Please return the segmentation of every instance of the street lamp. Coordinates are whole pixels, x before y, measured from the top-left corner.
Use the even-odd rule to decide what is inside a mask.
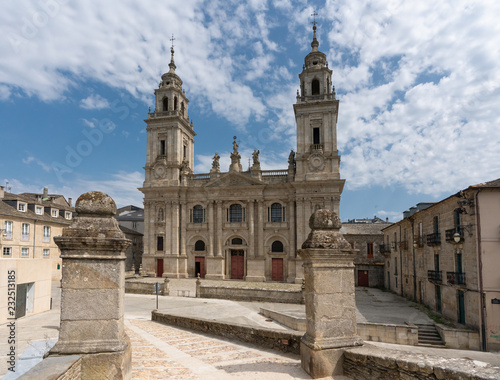
[[[453,236],[453,239],[455,243],[460,243],[461,239],[461,237],[460,233],[456,232],[455,233]]]

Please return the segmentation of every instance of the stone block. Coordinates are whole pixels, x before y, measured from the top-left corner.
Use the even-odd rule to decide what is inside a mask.
[[[61,320],[99,320],[110,319],[119,320],[123,315],[124,309],[123,305],[124,289],[109,289],[105,290],[91,289],[83,289],[75,290],[63,288],[61,304]]]
[[[343,375],[343,363],[344,349],[337,349],[315,350],[302,342],[300,346],[301,366],[313,379],[319,378]]]
[[[108,262],[106,266],[103,266],[101,260],[75,260],[71,261],[65,261],[65,262],[62,268],[63,278],[63,284],[65,289],[118,289],[124,280],[124,276],[121,270],[124,263],[122,260],[113,262]]]

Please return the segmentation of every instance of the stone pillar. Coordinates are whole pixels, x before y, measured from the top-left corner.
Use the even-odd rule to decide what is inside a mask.
[[[337,214],[329,210],[320,209],[314,212],[309,221],[311,231],[298,254],[304,260],[306,317],[307,321],[306,332],[301,342],[301,361],[302,367],[312,378],[318,378],[343,374],[342,366],[344,349],[362,344],[362,340],[356,334],[356,315],[353,256],[355,252],[340,232],[341,222]]]
[[[287,206],[288,210],[288,218],[287,220],[289,228],[289,251],[287,260],[288,262],[288,275],[287,282],[291,283],[295,282],[296,276],[296,270],[295,266],[296,262],[296,237],[295,204],[294,199],[290,199]]]
[[[125,251],[130,244],[119,228],[115,218],[116,206],[113,200],[106,194],[99,192],[90,192],[79,196],[75,206],[78,215],[74,218],[70,227],[64,228],[62,235],[53,239],[61,251],[62,271],[61,317],[59,339],[55,346],[49,351],[49,356],[78,354],[83,356],[82,367],[82,379],[131,379],[131,347],[129,339],[124,330],[123,317],[124,313],[125,263]]]
[[[214,216],[214,205],[213,201],[209,201],[208,204],[208,226],[209,230],[208,241],[208,250],[207,255],[210,256],[214,256],[214,238],[215,240],[214,231],[214,221],[215,223]]]

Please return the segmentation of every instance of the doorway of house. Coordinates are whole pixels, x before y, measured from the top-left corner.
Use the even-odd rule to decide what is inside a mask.
[[[366,270],[358,270],[358,286],[363,287],[368,287],[369,285],[369,280],[368,271]]]
[[[242,250],[231,250],[231,271],[230,278],[233,279],[243,279],[244,275],[244,251]]]
[[[163,273],[163,259],[157,259],[157,277],[162,277]]]
[[[199,273],[200,277],[201,278],[205,278],[205,257],[201,256],[196,256],[195,259],[195,270],[194,277],[197,277]]]
[[[278,281],[282,282],[283,280],[283,258],[272,258],[272,281]]]

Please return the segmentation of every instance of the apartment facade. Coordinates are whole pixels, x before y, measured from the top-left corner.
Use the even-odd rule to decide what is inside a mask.
[[[27,193],[15,194],[5,191],[4,187],[0,185],[0,247],[1,257],[7,259],[20,259],[25,260],[42,259],[50,262],[51,278],[58,281],[61,277],[61,265],[60,252],[52,237],[62,235],[62,229],[70,224],[75,210],[71,205],[71,200],[66,200],[62,195],[54,194],[49,194],[46,188],[42,194]]]
[[[500,351],[500,179],[493,181],[471,186],[439,202],[422,204],[405,212],[402,220],[384,229],[385,248],[385,287],[397,293],[426,305],[450,319],[480,332],[482,350]]]

